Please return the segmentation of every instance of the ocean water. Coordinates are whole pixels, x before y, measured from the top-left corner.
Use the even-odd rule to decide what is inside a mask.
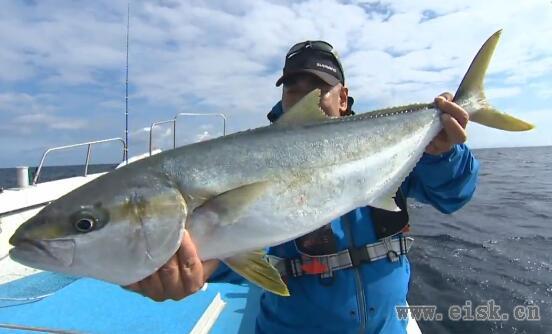
[[[43,166],[39,176],[38,183],[50,181],[65,178],[84,175],[84,165],[74,165],[70,166]],[[6,189],[16,187],[16,170],[13,168],[0,168],[0,189]],[[117,164],[97,164],[93,165],[89,165],[88,174],[98,173],[114,169]],[[38,167],[29,167],[30,180],[29,183],[31,183]]]
[[[415,242],[409,257],[412,267],[412,276],[409,297],[410,305],[435,305],[443,317],[442,321],[417,321],[423,333],[552,333],[552,147],[536,147],[532,148],[507,148],[475,150],[474,154],[481,162],[479,185],[474,197],[464,208],[450,215],[442,214],[429,206],[413,202],[409,203],[413,238]],[[448,318],[448,310],[453,304],[465,308],[465,316],[470,308],[474,316],[476,306],[487,304],[491,299],[500,309],[499,314],[508,313],[510,321],[471,321],[465,320],[453,321]],[[83,166],[65,166],[61,167],[45,167],[40,181],[82,175]],[[537,307],[541,320],[519,321],[513,319],[513,310],[517,305]],[[0,169],[0,187],[9,188],[15,186],[15,169]],[[114,165],[96,165],[90,167],[89,173],[112,169]]]
[[[418,321],[423,333],[552,333],[552,147],[530,148],[485,149],[473,151],[481,163],[479,184],[473,199],[464,207],[451,215],[441,214],[431,207],[414,203],[410,211],[413,236],[416,240],[409,258],[412,264],[412,277],[408,303],[418,305],[436,305],[439,312],[444,314],[443,321]],[[474,309],[479,305],[488,304],[490,299],[501,307],[500,314],[508,312],[510,321],[453,321],[448,319],[448,309],[453,305]],[[536,306],[540,311],[540,321],[517,321],[513,319],[513,310],[517,305]]]

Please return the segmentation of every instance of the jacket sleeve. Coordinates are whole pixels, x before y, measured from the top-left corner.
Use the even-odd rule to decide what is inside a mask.
[[[450,213],[456,211],[468,202],[471,198],[475,190],[478,176],[479,163],[465,144],[461,145],[455,145],[450,151],[439,156],[430,155],[425,153],[412,172],[401,186],[403,192],[406,196],[414,198],[420,202],[430,204],[443,213]]]

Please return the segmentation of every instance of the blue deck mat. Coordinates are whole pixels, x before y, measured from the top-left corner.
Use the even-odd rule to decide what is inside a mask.
[[[254,287],[217,283],[210,283],[207,291],[201,291],[181,301],[167,301],[158,303],[134,293],[129,292],[115,285],[91,279],[79,279],[40,301],[21,305],[0,307],[0,324],[5,324],[29,326],[86,333],[188,333],[218,292],[226,304],[211,333],[215,334],[230,333],[253,333],[255,317],[258,311],[258,301],[260,290]],[[37,278],[34,275],[0,286],[0,296],[6,296]],[[0,328],[1,333],[23,333],[19,331]]]

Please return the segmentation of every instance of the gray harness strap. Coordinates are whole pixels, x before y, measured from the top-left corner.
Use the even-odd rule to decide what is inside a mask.
[[[400,255],[406,255],[410,249],[414,239],[410,237],[406,237],[401,234],[398,238],[386,237],[375,243],[370,244],[357,248],[346,249],[337,253],[319,256],[311,256],[303,255],[299,258],[289,259],[277,257],[273,255],[267,255],[268,262],[274,266],[279,272],[283,276],[299,277],[305,275],[319,275],[323,278],[331,277],[334,271],[355,267],[364,263],[368,263],[387,258],[390,261],[394,262],[400,259]]]

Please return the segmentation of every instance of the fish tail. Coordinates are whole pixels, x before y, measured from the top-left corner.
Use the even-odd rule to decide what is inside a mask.
[[[526,131],[532,129],[533,125],[524,121],[499,111],[490,105],[484,93],[484,77],[492,56],[501,34],[502,30],[499,30],[492,35],[483,45],[476,55],[455,94],[453,101],[463,107],[470,114],[470,120],[489,127],[510,131]]]

